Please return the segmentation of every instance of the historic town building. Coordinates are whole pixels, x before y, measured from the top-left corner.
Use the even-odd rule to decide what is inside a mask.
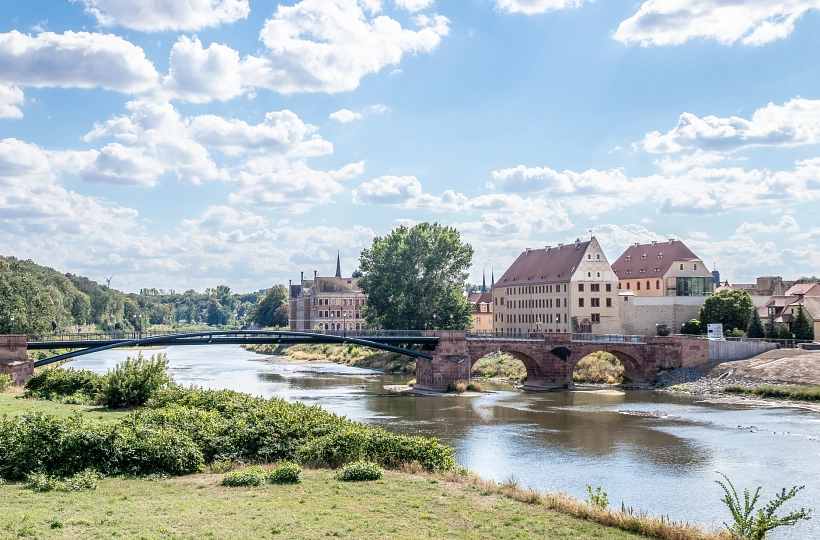
[[[492,292],[468,293],[468,300],[472,307],[472,330],[478,332],[493,332],[493,315]]]
[[[492,292],[493,302],[493,331],[511,333],[554,332],[617,333],[621,331],[618,304],[618,280],[596,239],[592,236],[591,241],[547,246],[543,249],[525,249],[495,284]]]
[[[701,260],[680,240],[671,240],[644,244],[637,243],[627,249],[611,266],[619,281],[622,333],[633,335],[651,335],[680,332],[683,324],[689,320],[698,317],[700,308],[705,300],[715,289],[715,277]]]
[[[303,272],[299,284],[290,283],[289,292],[290,329],[303,331],[324,330],[332,331],[351,330],[363,330],[365,326],[362,310],[368,298],[357,286],[358,278],[342,277],[340,259],[337,254],[336,276],[332,277],[319,277],[315,271],[313,279],[305,279]]]

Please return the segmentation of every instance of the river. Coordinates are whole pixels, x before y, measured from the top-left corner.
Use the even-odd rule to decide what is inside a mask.
[[[175,381],[210,388],[222,388],[319,405],[328,410],[397,432],[433,436],[454,447],[458,463],[498,482],[514,478],[522,485],[542,491],[563,491],[586,499],[586,485],[602,486],[614,506],[624,504],[678,520],[718,526],[730,517],[722,503],[717,471],[725,473],[738,488],[761,486],[764,503],[783,487],[807,485],[788,508],[806,506],[820,513],[820,413],[797,409],[708,403],[692,397],[640,391],[567,392],[526,395],[508,386],[489,386],[490,394],[474,397],[447,396],[427,397],[400,396],[384,391],[384,386],[405,383],[411,376],[392,375],[331,364],[273,364],[236,346],[175,346],[159,351],[167,354]],[[67,366],[103,373],[136,351],[112,350],[78,358]],[[777,529],[771,539],[820,539],[820,517],[791,528]]]

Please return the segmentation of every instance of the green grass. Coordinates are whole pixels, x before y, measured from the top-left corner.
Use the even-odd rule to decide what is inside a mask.
[[[75,411],[83,414],[86,418],[98,420],[115,420],[126,415],[128,411],[112,411],[104,407],[84,405],[61,404],[50,401],[24,398],[21,392],[14,391],[0,392],[0,416],[7,414],[11,416],[15,416],[27,411],[47,413],[63,417],[71,416]]]
[[[771,398],[815,402],[820,401],[820,386],[772,386],[748,387],[734,385],[724,388],[728,393]]]
[[[113,478],[101,480],[97,490],[74,493],[36,493],[15,483],[0,487],[0,539],[27,537],[46,538],[220,538],[277,538],[312,539],[328,536],[355,538],[441,538],[464,539],[480,538],[517,539],[635,539],[639,536],[559,514],[544,507],[516,501],[497,494],[484,496],[472,486],[442,481],[434,483],[424,477],[388,471],[382,481],[371,483],[339,483],[330,470],[305,470],[301,484],[235,488],[219,486],[222,474],[203,474],[158,481]]]

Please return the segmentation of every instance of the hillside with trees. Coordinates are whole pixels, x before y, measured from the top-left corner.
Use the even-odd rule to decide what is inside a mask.
[[[265,297],[260,293],[236,294],[226,285],[209,288],[201,293],[191,289],[179,294],[172,290],[145,288],[138,294],[122,292],[87,278],[36,264],[32,261],[0,256],[0,333],[36,333],[51,332],[54,324],[61,331],[75,330],[80,326],[92,325],[100,331],[125,330],[141,331],[156,327],[168,328],[183,324],[193,324],[213,326],[240,326],[252,320],[251,314],[260,298]],[[287,326],[287,311],[280,308],[276,321],[279,326]],[[284,287],[280,285],[270,289],[278,292],[270,298],[278,300]]]

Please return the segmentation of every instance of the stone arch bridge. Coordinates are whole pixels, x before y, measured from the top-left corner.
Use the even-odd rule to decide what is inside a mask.
[[[445,390],[450,382],[469,379],[473,364],[487,354],[498,351],[509,353],[522,361],[527,371],[527,379],[523,388],[536,391],[572,387],[572,375],[575,365],[586,355],[599,351],[605,351],[617,357],[625,367],[625,377],[634,382],[646,381],[662,370],[696,365],[708,362],[708,341],[671,337],[618,336],[562,333],[526,334],[513,336],[472,334],[454,331],[437,331],[438,342],[431,351],[433,359],[417,358],[416,388],[440,391]]]

